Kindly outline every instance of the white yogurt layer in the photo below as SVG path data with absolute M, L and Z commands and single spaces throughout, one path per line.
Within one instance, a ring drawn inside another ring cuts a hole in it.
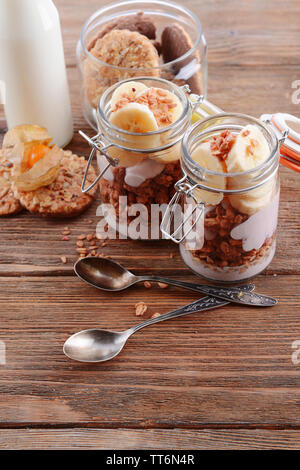
M 134 187 L 138 187 L 142 184 L 149 178 L 154 178 L 160 174 L 164 169 L 165 165 L 161 163 L 151 159 L 146 159 L 142 161 L 142 162 L 130 167 L 127 167 L 125 171 L 125 178 L 124 180 L 127 185 Z M 100 172 L 102 172 L 107 165 L 107 161 L 104 156 L 98 153 L 97 156 L 97 161 Z M 114 175 L 110 166 L 103 176 L 106 180 L 110 181 L 114 181 Z
M 125 179 L 126 184 L 133 187 L 137 187 L 141 185 L 146 179 L 150 178 L 154 178 L 160 174 L 164 169 L 165 165 L 154 160 L 149 159 L 145 159 L 140 163 L 134 166 L 126 168 Z
M 279 190 L 269 203 L 265 208 L 249 217 L 246 221 L 232 229 L 230 234 L 233 239 L 242 241 L 243 250 L 247 252 L 253 249 L 259 249 L 264 243 L 266 239 L 271 237 L 275 231 L 277 226 L 279 198 Z
M 186 265 L 196 273 L 208 279 L 225 282 L 240 281 L 250 278 L 257 275 L 263 271 L 271 262 L 275 253 L 276 245 L 275 240 L 267 257 L 263 258 L 261 261 L 253 262 L 248 266 L 228 267 L 221 268 L 219 267 L 210 267 L 197 258 L 193 257 L 191 252 L 185 250 L 182 244 L 180 246 L 181 255 Z
M 97 153 L 97 162 L 100 173 L 104 170 L 108 163 L 108 162 L 105 156 L 104 156 L 98 152 Z M 114 181 L 114 176 L 112 171 L 112 167 L 110 166 L 106 171 L 103 177 L 104 178 L 109 181 Z

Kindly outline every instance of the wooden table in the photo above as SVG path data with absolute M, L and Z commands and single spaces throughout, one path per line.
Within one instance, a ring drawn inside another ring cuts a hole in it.
M 67 360 L 61 349 L 67 337 L 78 330 L 95 326 L 123 330 L 136 322 L 134 306 L 137 301 L 146 300 L 151 313 L 168 311 L 196 299 L 198 295 L 173 288 L 162 290 L 154 286 L 149 290 L 139 286 L 117 295 L 101 292 L 80 282 L 74 275 L 72 265 L 76 258 L 75 244 L 78 234 L 94 232 L 97 223 L 96 204 L 83 216 L 66 223 L 37 218 L 24 213 L 17 217 L 0 219 L 0 340 L 6 344 L 6 365 L 0 365 L 0 448 L 82 448 L 130 449 L 145 448 L 202 448 L 207 449 L 300 448 L 300 366 L 292 362 L 292 343 L 300 338 L 300 247 L 300 185 L 297 173 L 281 168 L 282 190 L 277 254 L 270 267 L 255 280 L 258 291 L 278 297 L 279 305 L 271 309 L 252 309 L 229 305 L 220 309 L 156 325 L 134 336 L 119 357 L 111 362 L 95 365 L 85 365 Z M 209 49 L 209 99 L 224 109 L 258 116 L 264 112 L 285 111 L 299 115 L 299 106 L 292 103 L 292 82 L 300 77 L 300 0 L 252 0 L 247 2 L 214 0 L 184 2 L 199 15 L 204 27 Z M 139 273 L 158 273 L 192 281 L 196 278 L 184 267 L 176 247 L 168 242 L 111 241 L 102 251 Z M 75 57 L 75 47 L 83 21 L 105 1 L 57 0 L 62 25 L 76 131 L 80 128 L 92 133 L 82 117 Z M 76 132 L 71 147 L 77 153 L 87 154 L 88 149 Z M 66 224 L 71 228 L 70 241 L 61 241 L 61 232 Z M 62 264 L 60 257 L 66 255 L 68 264 Z M 2 131 L 6 123 L 1 120 Z

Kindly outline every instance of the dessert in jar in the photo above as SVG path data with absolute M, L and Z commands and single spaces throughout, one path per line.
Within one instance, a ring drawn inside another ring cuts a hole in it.
M 258 274 L 268 266 L 274 256 L 276 244 L 276 232 L 279 198 L 279 180 L 278 176 L 279 154 L 279 144 L 274 131 L 261 122 L 249 116 L 238 114 L 228 114 L 224 113 L 206 119 L 194 125 L 184 136 L 183 143 L 182 166 L 185 176 L 176 186 L 180 193 L 184 195 L 185 203 L 198 206 L 198 214 L 194 220 L 190 219 L 188 225 L 189 232 L 180 239 L 180 249 L 183 260 L 196 273 L 210 280 L 226 282 L 239 281 L 250 278 Z
M 201 25 L 197 17 L 190 11 L 183 6 L 172 2 L 155 0 L 143 2 L 134 0 L 130 2 L 115 3 L 100 9 L 88 19 L 83 27 L 77 49 L 77 59 L 82 81 L 83 110 L 86 119 L 92 127 L 97 128 L 96 112 L 99 101 L 104 91 L 117 82 L 130 78 L 145 76 L 167 79 L 179 85 L 188 84 L 192 93 L 206 95 L 207 69 L 207 55 L 206 44 Z
M 97 161 L 99 168 L 101 200 L 106 206 L 110 206 L 116 217 L 113 223 L 108 212 L 106 215 L 108 223 L 114 226 L 118 223 L 117 231 L 122 232 L 122 225 L 126 229 L 137 215 L 136 210 L 140 211 L 144 230 L 142 238 L 159 238 L 159 217 L 153 220 L 153 210 L 163 211 L 163 205 L 167 206 L 174 193 L 174 184 L 182 176 L 180 163 L 181 145 L 181 140 L 185 132 L 189 128 L 192 111 L 192 107 L 184 90 L 172 83 L 162 79 L 139 78 L 134 81 L 128 80 L 115 85 L 106 91 L 101 98 L 97 115 L 99 133 L 97 137 Z

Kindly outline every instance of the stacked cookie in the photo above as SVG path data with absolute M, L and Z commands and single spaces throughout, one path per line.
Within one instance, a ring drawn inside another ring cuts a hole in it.
M 60 217 L 72 217 L 78 215 L 87 209 L 93 201 L 97 190 L 96 186 L 87 194 L 81 193 L 81 184 L 87 164 L 85 158 L 75 155 L 70 151 L 64 151 L 51 143 L 51 138 L 45 129 L 38 126 L 28 126 L 24 125 L 13 128 L 4 136 L 3 147 L 0 151 L 0 216 L 11 215 L 18 213 L 24 208 L 30 212 L 41 216 Z M 90 167 L 86 182 L 91 183 L 96 177 L 94 169 Z
M 180 85 L 188 83 L 193 93 L 200 94 L 202 81 L 199 66 L 200 59 L 196 51 L 190 56 L 178 61 L 183 56 L 193 48 L 193 43 L 188 33 L 177 23 L 172 23 L 164 28 L 158 41 L 156 27 L 151 17 L 141 12 L 113 20 L 97 32 L 87 45 L 88 54 L 83 65 L 84 87 L 87 100 L 93 108 L 97 108 L 102 93 L 109 87 L 118 81 L 139 76 L 150 76 L 168 79 Z M 195 61 L 194 72 L 188 74 L 186 81 L 176 78 L 182 68 L 188 65 Z M 176 61 L 168 67 L 160 66 Z

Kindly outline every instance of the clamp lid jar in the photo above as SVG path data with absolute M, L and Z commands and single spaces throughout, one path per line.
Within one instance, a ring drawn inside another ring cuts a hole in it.
M 183 136 L 190 126 L 193 107 L 186 92 L 186 87 L 179 87 L 174 83 L 161 79 L 146 77 L 140 77 L 133 80 L 126 80 L 111 87 L 102 95 L 97 111 L 98 134 L 91 139 L 81 133 L 92 146 L 88 167 L 96 154 L 100 172 L 93 186 L 99 179 L 103 213 L 110 227 L 121 234 L 123 238 L 128 236 L 134 239 L 160 239 L 160 222 L 161 216 L 174 193 L 174 184 L 182 175 L 180 162 L 181 148 L 181 143 Z M 162 95 L 162 101 L 165 95 L 168 102 L 171 97 L 177 104 L 179 110 L 174 120 L 154 131 L 144 132 L 136 132 L 116 126 L 112 121 L 112 116 L 115 115 L 112 105 L 112 99 L 120 89 L 127 89 L 127 86 L 133 87 L 135 93 L 140 86 L 146 90 L 155 90 Z M 86 188 L 84 179 L 83 184 L 83 192 L 88 191 L 91 187 Z
M 192 92 L 206 96 L 207 80 L 207 47 L 201 24 L 197 16 L 185 7 L 174 2 L 162 0 L 143 1 L 137 0 L 132 0 L 113 3 L 103 7 L 97 11 L 87 20 L 82 29 L 80 39 L 77 46 L 77 61 L 82 81 L 82 100 L 84 116 L 93 129 L 97 129 L 97 107 L 100 99 L 105 90 L 117 82 L 125 79 L 145 76 L 170 80 L 179 85 L 188 84 Z
M 279 198 L 279 180 L 278 176 L 279 156 L 279 142 L 272 128 L 252 117 L 241 114 L 221 113 L 198 122 L 184 135 L 182 149 L 182 169 L 185 176 L 176 184 L 177 192 L 166 211 L 162 225 L 162 231 L 167 237 L 180 244 L 181 255 L 187 266 L 200 275 L 210 280 L 226 282 L 239 281 L 255 276 L 268 266 L 275 254 L 277 221 Z M 177 238 L 178 230 L 171 236 L 168 227 L 173 210 L 173 202 L 183 202 L 188 208 L 192 207 L 183 224 L 183 235 Z

